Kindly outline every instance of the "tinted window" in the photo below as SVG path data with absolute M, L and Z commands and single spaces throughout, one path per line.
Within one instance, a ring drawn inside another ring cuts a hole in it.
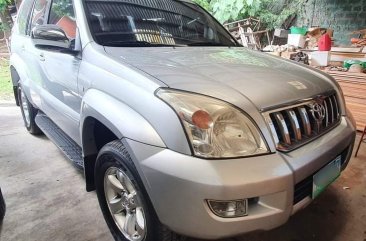
M 36 0 L 36 2 L 35 2 L 32 14 L 31 23 L 30 29 L 37 25 L 43 25 L 45 22 L 45 17 L 47 6 L 47 0 Z
M 33 0 L 23 0 L 20 10 L 17 17 L 18 28 L 19 34 L 21 34 L 25 35 L 26 33 L 27 26 L 28 22 L 28 18 L 30 14 L 31 9 L 33 4 Z
M 53 0 L 52 3 L 48 23 L 57 25 L 63 29 L 68 37 L 71 39 L 75 39 L 76 29 L 76 25 L 72 0 Z
M 86 0 L 86 9 L 89 23 L 91 30 L 96 42 L 102 45 L 115 46 L 152 46 L 179 45 L 188 46 L 200 45 L 221 46 L 232 46 L 237 45 L 233 39 L 222 26 L 207 13 L 198 6 L 188 2 L 169 0 Z

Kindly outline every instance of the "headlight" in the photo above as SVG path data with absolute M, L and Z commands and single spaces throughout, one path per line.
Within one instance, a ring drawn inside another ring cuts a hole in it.
M 253 123 L 244 113 L 226 102 L 213 98 L 201 95 L 181 91 L 161 89 L 157 92 L 157 96 L 163 100 L 173 108 L 179 117 L 184 127 L 195 155 L 206 158 L 227 158 L 249 156 L 267 153 L 269 152 L 265 142 L 257 127 Z

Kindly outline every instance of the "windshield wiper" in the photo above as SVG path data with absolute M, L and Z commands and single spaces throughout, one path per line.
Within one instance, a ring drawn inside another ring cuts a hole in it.
M 145 41 L 130 41 L 116 40 L 114 41 L 105 41 L 104 40 L 103 45 L 107 46 L 116 47 L 176 47 L 177 45 L 170 44 L 156 43 L 152 43 Z

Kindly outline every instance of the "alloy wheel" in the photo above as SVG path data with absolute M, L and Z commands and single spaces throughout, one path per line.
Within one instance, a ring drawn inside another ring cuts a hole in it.
M 131 241 L 140 241 L 144 239 L 146 235 L 146 220 L 143 208 L 140 201 L 135 187 L 130 179 L 126 174 L 126 173 L 119 168 L 111 167 L 105 172 L 104 181 L 104 190 L 107 204 L 110 212 L 115 222 L 119 229 L 126 238 Z

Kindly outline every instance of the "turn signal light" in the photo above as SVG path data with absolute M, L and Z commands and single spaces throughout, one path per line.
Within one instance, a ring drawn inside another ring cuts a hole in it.
M 192 120 L 193 124 L 201 129 L 208 129 L 212 126 L 213 122 L 213 120 L 211 116 L 205 111 L 201 110 L 197 110 L 199 111 L 194 112 L 192 116 Z

